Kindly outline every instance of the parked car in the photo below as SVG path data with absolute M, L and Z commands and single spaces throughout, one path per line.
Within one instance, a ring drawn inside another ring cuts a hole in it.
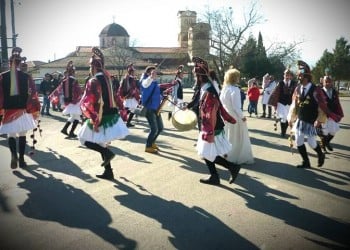
M 41 77 L 37 77 L 39 78 L 35 78 L 33 79 L 35 84 L 36 89 L 38 93 L 40 103 L 43 103 L 43 96 L 40 92 L 40 85 L 43 80 L 43 78 Z
M 342 86 L 338 89 L 341 90 L 347 90 L 347 88 L 343 86 Z

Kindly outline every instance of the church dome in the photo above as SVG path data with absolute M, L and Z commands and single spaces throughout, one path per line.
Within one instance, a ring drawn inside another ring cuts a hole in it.
M 100 36 L 105 36 L 109 37 L 114 36 L 118 36 L 129 37 L 129 35 L 125 28 L 118 24 L 114 23 L 113 23 L 104 27 L 100 34 Z

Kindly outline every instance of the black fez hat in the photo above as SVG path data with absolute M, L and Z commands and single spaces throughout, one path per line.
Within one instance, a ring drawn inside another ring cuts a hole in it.
M 184 65 L 179 65 L 177 69 L 176 75 L 177 73 L 177 75 L 181 73 L 184 73 Z
M 26 58 L 22 58 L 20 54 L 21 54 L 22 50 L 20 47 L 14 47 L 12 50 L 12 52 L 10 58 L 9 57 L 10 63 L 16 63 L 14 64 L 18 65 L 24 60 L 25 62 Z

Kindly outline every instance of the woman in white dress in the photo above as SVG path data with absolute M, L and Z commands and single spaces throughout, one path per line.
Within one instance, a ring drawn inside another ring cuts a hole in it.
M 251 144 L 245 117 L 242 112 L 241 107 L 241 98 L 240 89 L 238 85 L 240 77 L 240 72 L 236 69 L 230 69 L 225 73 L 223 87 L 220 94 L 220 99 L 224 107 L 228 113 L 236 119 L 236 124 L 227 123 L 224 128 L 226 136 L 232 145 L 232 150 L 228 153 L 227 160 L 235 163 L 236 164 L 254 164 L 254 159 L 252 151 Z

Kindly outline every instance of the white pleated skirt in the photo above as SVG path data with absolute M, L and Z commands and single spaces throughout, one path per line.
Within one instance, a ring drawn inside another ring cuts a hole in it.
M 276 114 L 278 119 L 279 118 L 280 118 L 282 122 L 286 122 L 288 121 L 287 118 L 289 112 L 290 106 L 291 105 L 284 105 L 280 103 L 277 103 Z
M 35 128 L 36 128 L 37 124 L 32 115 L 25 112 L 23 112 L 23 115 L 22 115 L 16 119 L 8 123 L 2 123 L 2 125 L 0 125 L 0 134 L 10 134 L 17 133 L 26 132 Z
M 79 115 L 79 117 L 82 113 L 80 106 L 80 103 L 75 104 L 71 104 L 71 103 L 67 105 L 62 112 L 63 115 Z
M 231 143 L 230 143 L 226 137 L 225 138 L 224 132 L 222 132 L 214 137 L 214 142 L 210 143 L 202 139 L 202 132 L 200 132 L 197 142 L 197 147 L 196 145 L 197 152 L 199 156 L 213 162 L 217 156 L 220 156 L 225 157 L 230 151 L 232 147 Z
M 339 123 L 335 122 L 333 119 L 329 118 L 328 118 L 326 122 L 327 123 L 322 124 L 323 133 L 326 135 L 329 133 L 332 135 L 335 135 L 340 129 Z
M 135 98 L 131 98 L 129 99 L 125 99 L 123 103 L 124 107 L 129 109 L 132 113 L 138 105 L 139 104 L 137 100 Z
M 88 126 L 88 120 L 86 121 L 80 129 L 78 133 L 78 138 L 82 145 L 84 145 L 85 141 L 88 141 L 100 144 L 107 143 L 108 143 L 114 140 L 121 139 L 125 138 L 129 133 L 129 131 L 122 119 L 119 117 L 118 121 L 112 126 L 104 128 L 103 126 L 100 126 L 98 132 L 95 131 Z

